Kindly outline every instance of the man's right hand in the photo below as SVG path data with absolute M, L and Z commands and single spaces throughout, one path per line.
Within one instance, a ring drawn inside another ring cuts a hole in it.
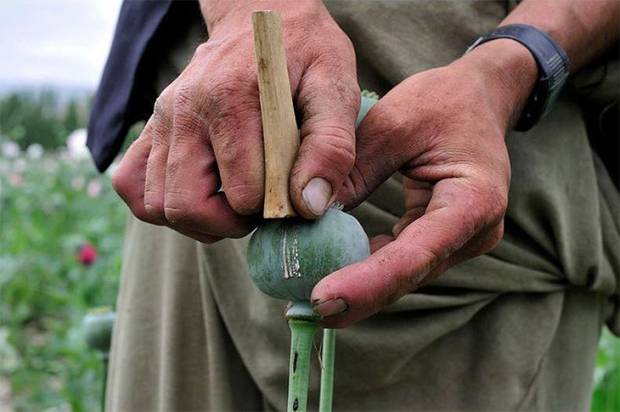
M 360 99 L 356 75 L 354 50 L 348 38 L 336 24 L 320 0 L 286 3 L 281 1 L 246 2 L 232 10 L 217 10 L 208 21 L 210 39 L 198 48 L 187 69 L 159 95 L 152 115 L 140 136 L 127 151 L 113 178 L 113 186 L 137 218 L 150 223 L 166 226 L 205 243 L 211 243 L 223 237 L 241 237 L 253 230 L 256 214 L 261 211 L 264 195 L 264 166 L 260 108 L 251 23 L 251 11 L 266 8 L 281 10 L 291 89 L 301 121 L 301 147 L 291 174 L 290 191 L 294 207 L 304 217 L 313 218 L 321 215 L 333 200 L 352 168 L 355 157 L 355 121 Z M 210 14 L 203 6 L 205 17 Z

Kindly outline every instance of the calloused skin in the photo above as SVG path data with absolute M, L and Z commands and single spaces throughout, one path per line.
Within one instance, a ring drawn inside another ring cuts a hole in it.
M 113 178 L 113 186 L 138 219 L 157 225 L 164 225 L 202 242 L 210 243 L 225 237 L 238 238 L 247 235 L 255 226 L 264 198 L 264 167 L 260 109 L 252 32 L 250 8 L 237 7 L 213 21 L 208 21 L 210 39 L 199 47 L 187 68 L 160 95 L 142 134 L 126 153 Z M 360 92 L 356 77 L 355 56 L 352 44 L 319 1 L 304 1 L 287 8 L 282 14 L 291 89 L 302 121 L 301 132 L 302 143 L 291 175 L 291 195 L 296 210 L 306 218 L 315 218 L 323 212 L 348 175 L 355 159 L 355 120 L 359 108 Z M 332 186 L 324 205 L 316 212 L 309 208 L 302 198 L 302 191 L 310 179 L 317 177 L 324 179 Z M 261 8 L 282 5 L 282 1 L 270 2 L 261 2 Z
M 290 192 L 294 208 L 305 218 L 317 218 L 334 199 L 350 207 L 356 206 L 393 173 L 403 173 L 406 212 L 395 226 L 392 234 L 371 239 L 372 255 L 366 260 L 344 268 L 324 278 L 313 290 L 312 300 L 326 327 L 345 327 L 371 315 L 435 277 L 454 264 L 490 251 L 501 241 L 510 181 L 510 165 L 504 138 L 518 116 L 536 80 L 537 66 L 528 50 L 512 40 L 495 40 L 480 46 L 449 65 L 413 75 L 395 87 L 374 106 L 356 132 L 353 125 L 359 108 L 359 87 L 356 80 L 355 55 L 351 43 L 318 0 L 289 2 L 278 0 L 236 2 L 204 0 L 200 2 L 211 38 L 199 48 L 187 68 L 161 95 L 141 136 L 127 151 L 113 178 L 114 187 L 136 217 L 149 223 L 164 225 L 202 242 L 211 243 L 225 237 L 239 238 L 256 226 L 264 195 L 260 113 L 250 19 L 251 10 L 274 9 L 282 13 L 291 90 L 301 121 L 302 144 L 291 175 Z M 573 72 L 618 40 L 620 2 L 613 0 L 525 0 L 501 23 L 529 23 L 551 34 L 567 50 Z

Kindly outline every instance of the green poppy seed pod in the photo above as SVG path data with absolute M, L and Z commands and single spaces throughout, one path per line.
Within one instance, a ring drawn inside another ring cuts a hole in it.
M 343 267 L 364 259 L 369 255 L 368 239 L 359 222 L 352 216 L 335 208 L 330 208 L 323 217 L 313 221 L 309 221 L 298 218 L 266 221 L 255 231 L 250 240 L 247 252 L 247 259 L 251 277 L 260 290 L 273 297 L 294 302 L 287 312 L 287 317 L 311 319 L 316 317 L 309 302 L 312 289 L 325 276 Z M 355 124 L 359 124 L 373 105 L 377 102 L 377 97 L 374 93 L 362 92 L 360 111 Z
M 115 313 L 106 308 L 100 308 L 90 312 L 84 317 L 82 325 L 84 338 L 89 347 L 104 353 L 109 352 L 113 326 L 116 317 Z
M 290 219 L 279 219 L 265 222 L 255 231 L 250 240 L 247 253 L 250 275 L 259 289 L 270 296 L 295 302 L 308 301 L 314 286 L 325 276 L 345 266 L 362 260 L 369 256 L 369 247 L 368 238 L 358 221 L 352 216 L 335 208 L 330 208 L 322 217 L 314 221 L 309 221 L 298 218 Z

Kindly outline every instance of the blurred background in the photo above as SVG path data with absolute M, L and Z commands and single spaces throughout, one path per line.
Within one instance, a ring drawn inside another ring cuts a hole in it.
M 84 146 L 90 106 L 112 38 L 121 0 L 6 0 L 0 7 L 0 49 L 2 56 L 0 66 L 0 411 L 97 411 L 100 407 L 104 368 L 101 353 L 87 346 L 84 334 L 84 318 L 93 308 L 114 307 L 121 265 L 122 237 L 126 211 L 111 189 L 110 174 L 98 175 Z M 620 411 L 620 341 L 605 331 L 602 335 L 594 378 L 592 411 Z

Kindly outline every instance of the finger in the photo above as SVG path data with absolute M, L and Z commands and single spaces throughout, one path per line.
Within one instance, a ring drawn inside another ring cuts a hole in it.
M 204 112 L 209 134 L 217 162 L 223 190 L 232 209 L 239 214 L 247 215 L 259 212 L 262 208 L 264 195 L 264 169 L 262 131 L 258 89 L 255 73 L 231 75 L 227 78 L 214 80 L 214 85 L 206 89 Z
M 297 105 L 302 114 L 301 143 L 296 161 L 291 172 L 290 188 L 293 205 L 300 214 L 307 218 L 315 218 L 321 215 L 333 201 L 352 168 L 355 158 L 355 124 L 360 102 L 360 93 L 354 72 L 346 74 L 339 73 L 335 75 L 321 70 L 309 70 L 302 79 L 298 90 Z
M 320 303 L 342 298 L 344 305 L 326 305 L 327 308 L 349 308 L 345 312 L 324 320 L 324 324 L 330 327 L 343 327 L 373 314 L 407 293 L 416 289 L 429 273 L 445 261 L 491 222 L 497 224 L 496 211 L 488 206 L 491 202 L 475 190 L 468 189 L 468 185 L 453 182 L 457 179 L 447 179 L 436 184 L 434 196 L 425 215 L 404 228 L 396 240 L 386 245 L 364 261 L 344 268 L 321 280 L 315 287 L 312 293 L 312 300 L 316 305 L 315 310 L 325 316 L 330 313 L 321 313 Z
M 405 213 L 394 226 L 392 231 L 394 236 L 397 237 L 403 229 L 415 220 L 423 216 L 430 201 L 432 194 L 433 185 L 429 182 L 425 182 L 405 177 L 403 182 L 405 203 Z
M 205 117 L 193 109 L 189 102 L 196 101 L 182 97 L 179 104 L 175 103 L 173 119 L 173 129 L 168 156 L 165 183 L 164 206 L 165 217 L 171 227 L 178 230 L 189 230 L 215 236 L 230 237 L 242 237 L 253 228 L 252 218 L 238 215 L 231 207 L 223 192 L 217 192 L 220 185 L 216 160 L 207 135 L 208 126 Z
M 503 221 L 499 224 L 488 228 L 472 238 L 468 243 L 451 255 L 443 262 L 430 272 L 428 276 L 424 279 L 421 285 L 423 285 L 434 279 L 449 268 L 472 258 L 485 254 L 493 250 L 499 244 L 503 237 L 504 231 Z
M 118 194 L 128 206 L 133 214 L 139 219 L 144 221 L 148 221 L 149 215 L 145 209 L 144 204 L 144 189 L 146 174 L 146 166 L 151 146 L 151 139 L 148 134 L 142 133 L 134 143 L 132 144 L 124 155 L 112 178 L 112 183 L 113 187 Z
M 149 216 L 150 223 L 162 225 L 167 223 L 165 218 L 164 207 L 165 179 L 170 135 L 172 130 L 172 105 L 171 96 L 174 86 L 172 84 L 162 93 L 155 103 L 153 114 L 147 123 L 143 133 L 148 134 L 151 138 L 152 144 L 146 167 L 146 175 L 144 193 L 144 203 L 145 209 Z
M 394 241 L 394 237 L 387 235 L 382 234 L 384 235 L 378 235 L 370 239 L 369 244 L 370 242 L 370 249 L 371 253 L 374 253 L 391 242 Z
M 349 209 L 358 205 L 368 197 L 375 189 L 395 172 L 403 167 L 407 160 L 414 158 L 419 151 L 415 144 L 420 139 L 414 139 L 415 131 L 412 127 L 415 122 L 416 114 L 412 108 L 410 102 L 402 99 L 390 99 L 391 94 L 389 93 L 372 107 L 357 129 L 356 134 L 355 162 L 338 195 L 337 200 Z M 394 136 L 412 137 L 407 139 L 394 139 Z
M 421 207 L 425 207 L 429 204 L 432 194 L 433 184 L 431 183 L 413 179 L 408 177 L 404 177 L 403 184 L 405 203 L 405 209 L 412 209 Z
M 209 235 L 197 231 L 181 229 L 177 229 L 176 231 L 186 236 L 194 239 L 202 243 L 207 244 L 211 244 L 216 242 L 222 239 L 222 237 Z

